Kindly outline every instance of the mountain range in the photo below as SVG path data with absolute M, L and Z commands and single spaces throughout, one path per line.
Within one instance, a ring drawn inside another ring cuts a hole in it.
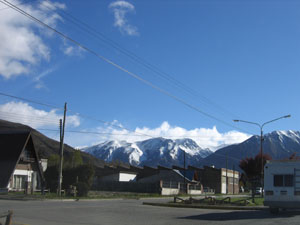
M 217 167 L 221 167 L 226 168 L 226 162 L 229 169 L 233 168 L 239 170 L 239 164 L 240 160 L 249 157 L 253 157 L 260 153 L 260 136 L 254 135 L 245 141 L 239 144 L 230 145 L 225 147 L 218 150 L 201 161 L 200 166 L 207 165 L 209 166 L 214 165 Z M 298 157 L 300 153 L 300 131 L 295 131 L 290 130 L 286 131 L 274 131 L 263 136 L 263 154 L 267 154 L 271 156 L 272 159 L 285 159 L 290 157 L 294 152 Z
M 145 165 L 150 166 L 156 166 L 158 165 L 170 167 L 174 165 L 183 167 L 184 150 L 186 154 L 186 165 L 190 165 L 198 167 L 206 166 L 225 167 L 232 169 L 240 170 L 239 165 L 240 160 L 249 157 L 253 157 L 260 152 L 260 136 L 254 135 L 242 143 L 226 146 L 219 149 L 214 152 L 208 149 L 203 149 L 197 145 L 197 143 L 191 139 L 179 139 L 175 140 L 160 138 L 154 138 L 143 141 L 133 143 L 129 143 L 125 141 L 108 141 L 82 150 L 93 155 L 105 161 L 120 161 L 141 166 Z M 263 153 L 270 155 L 274 159 L 282 159 L 290 157 L 293 153 L 300 154 L 300 131 L 275 131 L 264 135 L 263 148 Z
M 202 159 L 213 153 L 210 149 L 203 149 L 199 147 L 197 143 L 191 139 L 176 139 L 176 140 L 160 138 L 153 138 L 148 140 L 131 143 L 124 141 L 109 141 L 90 147 L 82 149 L 82 150 L 95 156 L 103 160 L 108 162 L 115 161 L 120 161 L 140 166 L 146 165 L 149 166 L 155 166 L 159 165 L 164 166 L 170 166 L 174 165 L 179 166 L 183 166 L 184 162 L 184 154 L 185 152 L 186 165 L 198 165 Z
M 190 165 L 198 167 L 213 165 L 218 168 L 227 166 L 230 169 L 240 170 L 239 165 L 240 160 L 249 157 L 253 157 L 260 152 L 260 136 L 254 135 L 242 143 L 226 146 L 219 149 L 214 152 L 208 149 L 201 148 L 196 142 L 191 139 L 179 139 L 175 140 L 160 138 L 154 138 L 143 141 L 131 143 L 124 141 L 108 141 L 88 148 L 82 149 L 82 157 L 84 162 L 91 163 L 98 166 L 103 166 L 105 162 L 118 161 L 140 166 L 146 165 L 155 167 L 159 165 L 169 167 L 174 165 L 183 167 L 184 163 L 184 153 L 185 151 L 186 165 Z M 264 135 L 263 148 L 264 154 L 269 154 L 274 159 L 283 159 L 288 158 L 293 154 L 300 155 L 300 132 L 289 130 L 287 131 L 275 131 Z M 4 120 L 0 120 L 0 132 L 10 132 L 31 131 L 34 143 L 41 158 L 47 158 L 53 154 L 58 154 L 59 148 L 59 142 L 49 138 L 32 128 L 22 124 L 9 122 Z M 76 150 L 65 143 L 64 148 L 64 153 L 66 157 L 72 157 L 72 152 Z

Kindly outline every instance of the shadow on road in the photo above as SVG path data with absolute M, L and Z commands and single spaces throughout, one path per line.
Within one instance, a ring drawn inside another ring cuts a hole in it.
M 178 219 L 182 219 L 201 220 L 217 221 L 228 220 L 226 221 L 233 220 L 246 220 L 257 219 L 286 218 L 292 217 L 300 215 L 300 211 L 282 211 L 281 210 L 279 214 L 272 214 L 268 211 L 236 211 L 232 212 L 227 212 L 211 213 L 192 216 L 183 217 L 179 217 Z

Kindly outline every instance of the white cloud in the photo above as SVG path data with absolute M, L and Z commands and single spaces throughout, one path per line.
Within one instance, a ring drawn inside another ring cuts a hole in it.
M 12 9 L 8 8 L 9 9 L 2 10 L 0 14 L 0 50 L 0 75 L 6 79 L 25 74 L 27 74 L 31 71 L 32 67 L 37 65 L 42 60 L 50 60 L 50 50 L 42 39 L 41 33 L 45 34 L 45 30 L 38 24 Z M 47 24 L 55 27 L 56 23 L 61 19 L 59 15 L 54 10 L 66 8 L 64 4 L 46 1 L 42 1 L 34 8 L 31 6 L 23 4 L 23 5 L 19 7 L 28 13 L 40 19 Z M 20 5 L 20 1 L 16 0 L 11 2 L 16 5 Z
M 39 89 L 46 88 L 46 87 L 42 79 L 52 73 L 58 68 L 54 67 L 46 70 L 34 77 L 33 81 L 35 84 L 35 88 Z
M 126 1 L 124 1 L 120 0 L 122 1 L 118 1 L 112 2 L 109 6 L 109 8 L 112 9 L 112 10 L 114 14 L 114 26 L 118 28 L 119 29 L 121 33 L 126 34 L 130 36 L 134 36 L 139 35 L 137 27 L 133 26 L 134 25 L 129 24 L 126 18 L 126 14 L 129 13 L 134 13 L 135 11 L 135 6 L 130 3 Z
M 83 142 L 77 142 L 79 141 L 74 139 L 73 146 L 89 146 L 97 144 L 109 140 L 125 140 L 129 142 L 141 141 L 155 137 L 162 137 L 172 139 L 192 138 L 197 144 L 203 148 L 209 148 L 212 150 L 216 150 L 218 146 L 224 145 L 228 145 L 242 142 L 250 137 L 250 135 L 236 131 L 231 131 L 223 133 L 220 133 L 215 126 L 212 128 L 197 128 L 189 130 L 181 127 L 176 126 L 172 126 L 166 121 L 162 123 L 159 127 L 155 128 L 151 128 L 145 127 L 141 128 L 137 128 L 133 131 L 124 130 L 117 121 L 114 121 L 113 124 L 105 127 L 99 127 L 94 131 L 100 133 L 95 135 L 91 134 L 84 135 L 80 134 Z M 70 144 L 72 143 L 72 139 L 70 136 Z
M 13 122 L 25 124 L 30 126 L 34 128 L 53 127 L 58 128 L 59 120 L 63 118 L 63 115 L 57 113 L 57 110 L 43 111 L 45 110 L 36 109 L 31 106 L 27 103 L 19 102 L 15 102 L 13 101 L 0 105 L 0 119 L 7 120 Z M 80 120 L 78 116 L 74 115 L 69 115 L 71 116 L 67 116 L 66 126 L 76 127 L 80 125 Z

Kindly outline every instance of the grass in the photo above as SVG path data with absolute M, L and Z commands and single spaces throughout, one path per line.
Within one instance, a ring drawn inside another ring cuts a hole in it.
M 145 198 L 162 197 L 164 197 L 160 195 L 155 193 L 141 193 L 121 192 L 114 192 L 94 191 L 90 191 L 87 196 L 83 197 L 65 196 L 64 195 L 60 197 L 55 193 L 45 193 L 45 195 L 41 195 L 41 193 L 35 193 L 26 195 L 24 192 L 10 192 L 4 196 L 13 199 L 13 198 L 18 199 L 25 199 L 23 200 L 30 199 L 114 199 L 118 198 L 133 199 Z
M 259 197 L 255 197 L 254 199 L 254 203 L 253 204 L 252 199 L 249 195 L 249 197 L 230 197 L 230 201 L 229 203 L 228 199 L 223 203 L 219 202 L 224 199 L 228 197 L 225 195 L 221 195 L 223 196 L 215 196 L 216 203 L 212 203 L 209 199 L 207 199 L 200 203 L 197 203 L 195 202 L 191 204 L 196 205 L 208 205 L 212 204 L 217 205 L 237 205 L 235 206 L 241 205 L 242 207 L 242 203 L 244 200 L 248 200 L 248 204 L 245 206 L 263 206 L 264 198 Z M 172 203 L 174 202 L 169 202 Z M 174 204 L 176 204 L 175 202 Z M 239 203 L 241 204 L 238 204 Z
M 41 193 L 35 193 L 32 195 L 25 195 L 24 192 L 10 192 L 8 193 L 8 197 L 15 198 L 20 198 L 25 200 L 28 199 L 115 199 L 117 198 L 128 199 L 151 198 L 156 197 L 154 198 L 174 197 L 172 196 L 161 196 L 160 194 L 154 193 L 141 193 L 123 192 L 119 192 L 99 191 L 90 191 L 87 197 L 82 197 L 64 196 L 60 197 L 55 193 L 45 193 L 45 195 L 41 195 Z M 264 199 L 260 197 L 255 197 L 255 201 L 256 202 L 252 203 L 252 200 L 249 195 L 249 197 L 231 197 L 231 202 L 235 202 L 243 200 L 249 200 L 249 202 L 248 206 L 262 206 L 263 204 Z M 226 195 L 214 195 L 216 198 L 216 200 L 221 200 L 227 197 Z M 196 196 L 192 196 L 185 194 L 184 195 L 180 195 L 177 197 L 186 198 L 192 197 L 196 198 Z M 208 204 L 207 202 L 205 203 L 201 203 L 204 204 Z M 204 197 L 203 194 L 202 197 Z

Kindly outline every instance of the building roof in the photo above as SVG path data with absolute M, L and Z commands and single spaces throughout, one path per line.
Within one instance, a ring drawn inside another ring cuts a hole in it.
M 20 133 L 0 133 L 0 149 L 1 153 L 0 162 L 0 188 L 6 188 L 13 173 L 20 159 L 22 153 L 26 147 L 31 150 L 35 158 L 39 172 L 44 181 L 43 173 L 39 161 L 39 159 L 32 140 L 31 133 L 25 131 Z
M 180 175 L 180 176 L 185 177 L 186 180 L 192 182 L 194 178 L 195 171 L 193 170 L 180 170 L 174 169 L 172 170 Z

